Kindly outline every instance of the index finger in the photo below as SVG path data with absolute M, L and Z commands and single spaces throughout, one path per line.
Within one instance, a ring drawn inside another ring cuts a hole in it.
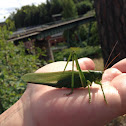
M 55 62 L 48 64 L 41 68 L 36 71 L 35 73 L 39 73 L 54 72 L 63 71 L 66 64 L 66 61 L 58 61 L 60 62 Z M 78 60 L 80 67 L 82 70 L 90 70 L 88 69 L 93 70 L 95 67 L 94 62 L 89 58 L 82 58 Z M 66 70 L 72 70 L 72 62 L 69 62 L 67 67 Z M 76 70 L 76 65 L 75 68 Z

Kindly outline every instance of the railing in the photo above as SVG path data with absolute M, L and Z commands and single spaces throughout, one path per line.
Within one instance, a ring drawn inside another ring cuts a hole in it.
M 88 12 L 87 14 L 78 16 L 77 17 L 73 17 L 68 19 L 65 19 L 58 21 L 47 23 L 43 25 L 41 25 L 30 27 L 21 28 L 21 29 L 20 31 L 16 31 L 10 36 L 9 40 L 11 40 L 15 41 L 17 38 L 17 40 L 20 39 L 29 38 L 27 37 L 35 36 L 39 34 L 41 34 L 39 33 L 45 30 L 45 32 L 50 29 L 54 29 L 55 27 L 55 30 L 58 26 L 58 30 L 60 25 L 60 27 L 68 24 L 71 23 L 81 20 L 85 20 L 83 19 L 86 18 L 84 19 L 92 17 L 95 15 L 93 12 Z M 42 35 L 39 36 L 42 37 Z M 47 34 L 46 32 L 45 34 Z

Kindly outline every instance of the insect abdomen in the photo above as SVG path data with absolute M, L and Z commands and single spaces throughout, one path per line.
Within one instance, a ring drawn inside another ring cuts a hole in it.
M 64 87 L 71 88 L 71 82 L 72 84 L 71 76 L 72 78 L 72 73 L 70 70 L 69 72 L 67 71 L 62 74 L 62 78 L 60 79 L 59 80 L 56 85 L 58 85 L 56 87 L 60 88 Z M 83 71 L 83 73 L 86 79 L 87 80 L 89 80 L 91 83 L 96 81 L 100 81 L 102 76 L 102 72 L 100 71 L 94 71 L 90 70 L 88 71 Z M 74 71 L 74 88 L 77 88 L 82 87 L 81 80 L 80 82 L 79 72 L 78 71 Z M 86 85 L 85 87 L 87 87 L 87 81 L 86 82 L 85 86 Z

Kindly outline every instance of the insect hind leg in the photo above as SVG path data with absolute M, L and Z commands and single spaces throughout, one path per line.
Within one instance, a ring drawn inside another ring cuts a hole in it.
M 107 105 L 108 103 L 106 99 L 105 95 L 102 84 L 101 82 L 95 82 L 95 83 L 100 85 L 101 87 L 102 92 L 104 97 L 104 99 Z
M 91 83 L 88 79 L 87 82 L 88 89 L 89 97 L 89 103 L 91 103 L 91 96 L 90 89 Z

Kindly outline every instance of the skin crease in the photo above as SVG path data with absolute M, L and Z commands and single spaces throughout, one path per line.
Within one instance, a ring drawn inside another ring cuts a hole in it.
M 70 89 L 62 88 L 62 89 L 41 85 L 28 84 L 28 86 L 26 90 L 22 96 L 13 106 L 3 113 L 0 117 L 0 126 L 56 126 L 102 126 L 109 122 L 113 119 L 117 117 L 126 113 L 126 76 L 126 69 L 125 67 L 126 63 L 126 59 L 125 59 L 115 64 L 112 68 L 106 70 L 103 75 L 102 80 L 103 87 L 108 104 L 105 103 L 103 95 L 100 86 L 94 83 L 91 88 L 91 104 L 89 104 L 89 97 L 87 88 L 83 88 L 75 89 L 73 94 L 69 96 L 63 95 L 71 91 Z M 49 64 L 43 67 L 36 71 L 36 73 L 46 72 L 50 72 L 63 71 L 66 62 L 62 61 L 63 62 L 57 62 Z M 92 60 L 88 58 L 82 58 L 78 60 L 82 70 L 93 69 L 95 66 Z M 71 70 L 71 61 L 68 65 L 67 70 Z

